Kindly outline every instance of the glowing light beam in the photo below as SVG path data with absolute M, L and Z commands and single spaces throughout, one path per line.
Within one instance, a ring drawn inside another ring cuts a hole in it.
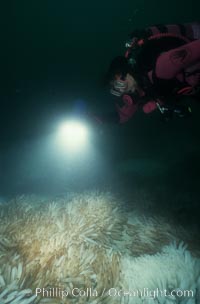
M 79 150 L 87 145 L 88 141 L 89 133 L 89 131 L 86 125 L 79 121 L 74 120 L 70 120 L 70 121 L 63 123 L 60 127 L 58 135 L 59 141 L 62 146 L 72 151 Z

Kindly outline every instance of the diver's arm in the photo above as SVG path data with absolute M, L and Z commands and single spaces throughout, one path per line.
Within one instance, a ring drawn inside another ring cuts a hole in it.
M 175 78 L 177 74 L 178 74 L 186 68 L 193 64 L 194 64 L 199 61 L 200 61 L 200 40 L 196 40 L 192 42 L 184 45 L 178 48 L 171 50 L 160 55 L 157 60 L 155 72 L 157 77 L 161 79 L 170 79 Z
M 158 106 L 158 101 L 161 106 L 164 103 L 160 100 L 158 99 L 152 100 L 154 99 L 147 100 L 143 98 L 138 99 L 134 99 L 132 96 L 128 95 L 124 95 L 123 97 L 124 105 L 120 107 L 117 103 L 116 106 L 116 107 L 119 117 L 119 123 L 124 123 L 130 120 L 140 108 L 144 112 L 142 113 L 149 114 L 157 110 Z
M 142 99 L 135 102 L 132 98 L 132 97 L 128 95 L 123 95 L 123 101 L 124 103 L 121 107 L 117 102 L 115 106 L 116 110 L 116 111 L 100 114 L 97 115 L 92 117 L 99 123 L 114 124 L 122 124 L 128 122 L 135 114 L 138 110 L 140 107 L 145 114 L 149 114 L 157 109 L 157 102 L 154 100 L 145 101 L 145 103 Z

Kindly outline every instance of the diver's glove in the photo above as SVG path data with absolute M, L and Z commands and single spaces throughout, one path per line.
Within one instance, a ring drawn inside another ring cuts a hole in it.
M 155 100 L 152 100 L 148 101 L 148 102 L 144 104 L 142 108 L 144 113 L 147 114 L 149 114 L 156 110 L 158 106 L 157 105 L 156 101 Z

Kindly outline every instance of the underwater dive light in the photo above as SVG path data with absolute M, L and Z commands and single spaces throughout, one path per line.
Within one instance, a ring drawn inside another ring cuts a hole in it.
M 70 120 L 68 121 L 63 123 L 60 127 L 58 135 L 60 144 L 67 149 L 75 151 L 75 150 L 83 148 L 87 145 L 89 136 L 89 131 L 87 125 L 80 121 L 76 120 Z

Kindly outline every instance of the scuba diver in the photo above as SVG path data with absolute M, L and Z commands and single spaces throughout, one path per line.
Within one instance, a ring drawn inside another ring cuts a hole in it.
M 112 117 L 115 122 L 123 123 L 129 120 L 140 107 L 144 113 L 148 114 L 158 109 L 165 120 L 171 119 L 173 115 L 185 117 L 191 114 L 191 108 L 185 105 L 180 104 L 179 97 L 186 95 L 199 98 L 200 88 L 200 23 L 189 23 L 181 25 L 162 25 L 152 26 L 143 30 L 137 30 L 132 33 L 129 40 L 126 44 L 127 49 L 125 55 L 116 57 L 111 63 L 106 78 L 106 82 L 109 83 L 111 93 L 121 99 L 116 104 L 116 115 Z M 102 117 L 102 121 L 107 121 L 107 118 Z

